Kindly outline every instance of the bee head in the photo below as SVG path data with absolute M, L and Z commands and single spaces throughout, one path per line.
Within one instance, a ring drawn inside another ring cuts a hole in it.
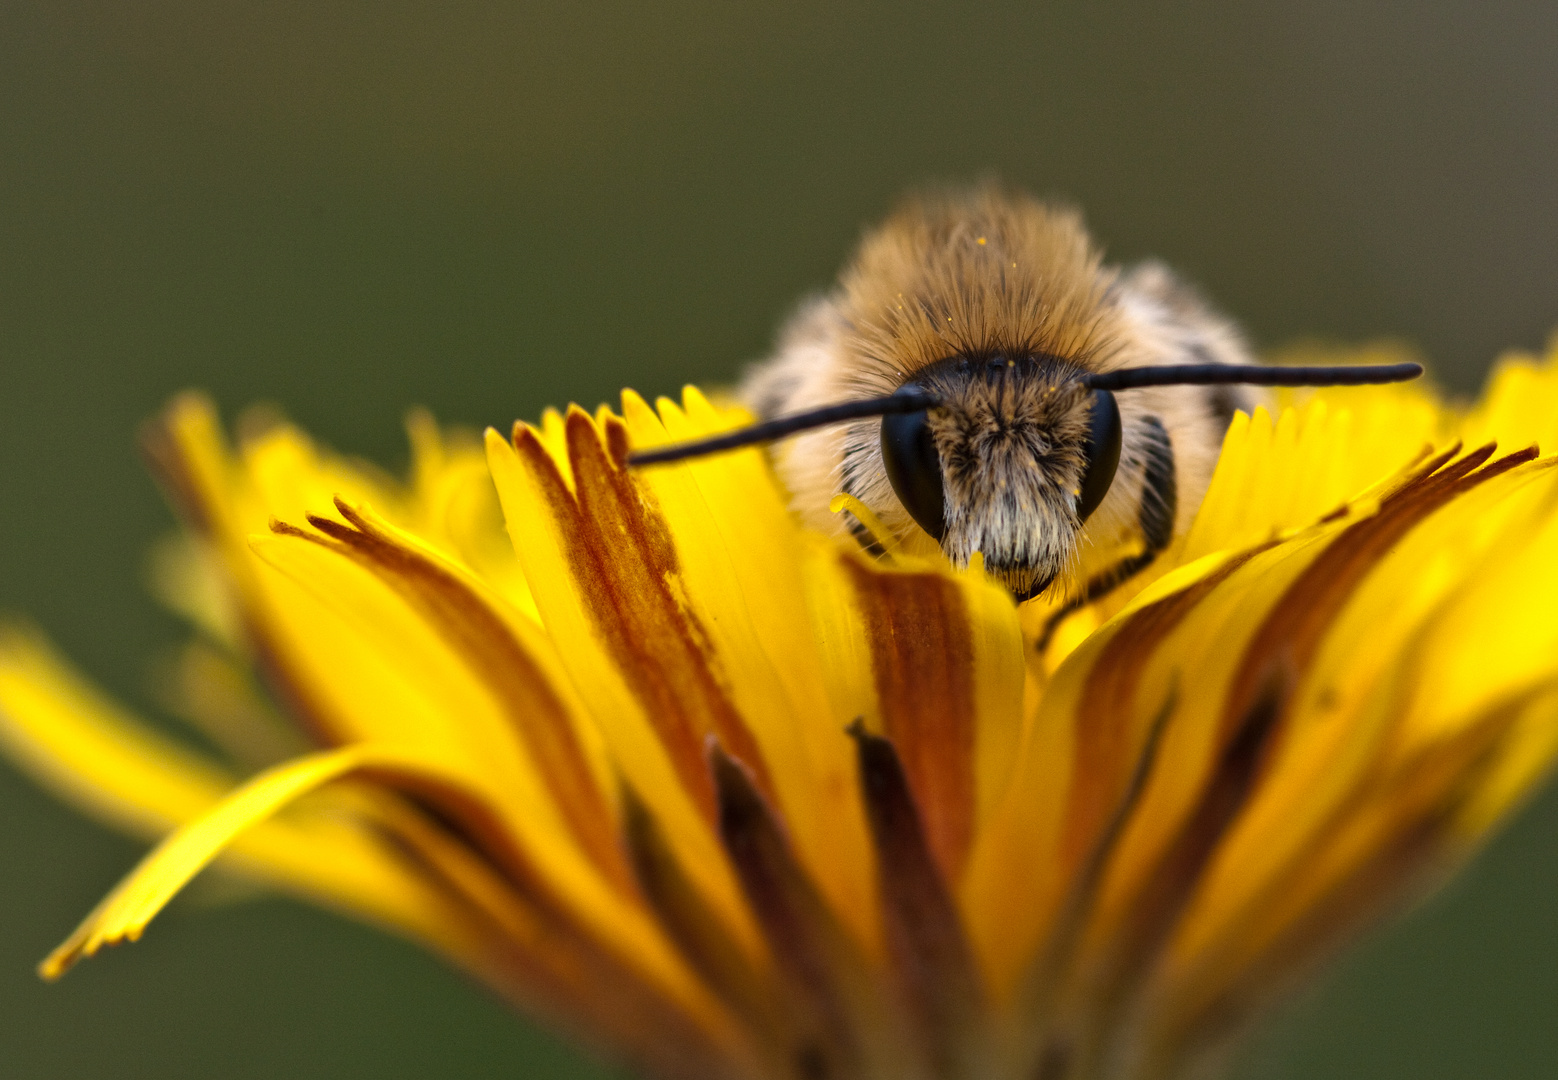
M 1106 494 L 1118 463 L 1121 439 L 1119 413 L 1112 394 L 1085 386 L 1078 367 L 1054 357 L 992 355 L 950 358 L 922 369 L 906 389 L 927 394 L 938 403 L 934 408 L 884 417 L 880 443 L 884 472 L 904 509 L 959 566 L 981 552 L 985 567 L 1022 600 L 1042 592 L 1072 560 L 1080 527 Z

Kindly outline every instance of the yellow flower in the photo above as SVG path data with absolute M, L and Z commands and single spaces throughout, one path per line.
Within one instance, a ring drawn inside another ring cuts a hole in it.
M 627 449 L 730 427 L 746 417 L 689 389 L 681 406 L 624 395 L 622 416 L 573 410 L 480 443 L 413 419 L 414 468 L 405 484 L 321 451 L 290 426 L 251 430 L 230 450 L 201 399 L 175 401 L 153 436 L 154 455 L 188 530 L 157 559 L 163 591 L 199 628 L 178 668 L 183 710 L 220 757 L 174 741 L 103 700 L 26 630 L 0 637 L 0 733 L 10 754 L 64 796 L 117 825 L 164 840 L 42 965 L 45 976 L 141 930 L 211 860 L 419 940 L 526 1008 L 656 1075 L 696 1077 L 1140 1077 L 1173 1074 L 1196 1062 L 1345 935 L 1460 861 L 1534 784 L 1558 750 L 1558 458 L 1537 455 L 1558 436 L 1558 358 L 1503 363 L 1481 405 L 1462 412 L 1411 386 L 1328 391 L 1235 421 L 1195 526 L 1144 577 L 1056 626 L 1042 600 L 1019 609 L 976 566 L 964 572 L 898 551 L 879 561 L 798 528 L 756 449 L 630 475 L 620 464 Z

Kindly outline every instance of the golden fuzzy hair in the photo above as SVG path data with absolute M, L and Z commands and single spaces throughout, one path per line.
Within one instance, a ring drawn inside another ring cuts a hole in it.
M 1080 486 L 1086 461 L 1083 449 L 1093 395 L 1076 380 L 1073 364 L 1022 362 L 997 356 L 973 363 L 940 364 L 921 369 L 916 379 L 944 403 L 928 418 L 942 465 L 944 500 L 943 550 L 958 565 L 966 564 L 976 551 L 984 554 L 986 568 L 1021 596 L 1060 573 L 1073 554 L 1075 536 L 1082 524 L 1075 510 L 1073 496 Z M 868 487 L 846 471 L 845 489 Z
M 1111 308 L 1105 301 L 1115 273 L 1106 271 L 1078 213 L 989 185 L 966 192 L 944 192 L 906 202 L 865 240 L 840 282 L 839 310 L 852 330 L 844 347 L 862 367 L 890 366 L 901 378 L 949 356 L 1026 355 L 1062 356 L 1090 368 L 1111 342 Z

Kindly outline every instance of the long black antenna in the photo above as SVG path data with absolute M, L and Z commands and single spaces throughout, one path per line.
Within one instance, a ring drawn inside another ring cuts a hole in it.
M 627 461 L 631 467 L 668 463 L 776 440 L 801 431 L 859 418 L 917 412 L 935 406 L 939 401 L 933 394 L 917 389 L 905 389 L 888 396 L 845 402 L 763 422 L 725 434 L 629 454 Z
M 1422 375 L 1424 368 L 1415 361 L 1383 365 L 1336 365 L 1293 367 L 1223 364 L 1168 365 L 1130 368 L 1078 376 L 1078 381 L 1093 390 L 1118 391 L 1168 385 L 1217 385 L 1234 384 L 1299 387 L 1379 384 L 1406 381 Z M 631 467 L 665 464 L 777 440 L 799 432 L 859 418 L 916 412 L 937 406 L 940 400 L 928 392 L 910 385 L 891 395 L 840 403 L 771 420 L 717 436 L 630 453 L 626 461 Z
M 1170 365 L 1129 368 L 1081 376 L 1081 381 L 1090 388 L 1111 391 L 1170 385 L 1214 385 L 1235 384 L 1290 387 L 1337 386 L 1391 383 L 1411 380 L 1423 374 L 1423 365 L 1413 362 L 1381 365 L 1274 366 L 1219 364 Z

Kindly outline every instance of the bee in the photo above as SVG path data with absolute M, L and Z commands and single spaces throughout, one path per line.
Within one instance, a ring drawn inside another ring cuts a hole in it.
M 1377 383 L 1415 378 L 1419 364 L 1299 368 L 1258 365 L 1239 330 L 1164 266 L 1152 261 L 1125 270 L 1107 265 L 1077 211 L 992 185 L 914 197 L 865 237 L 832 291 L 805 302 L 781 333 L 776 353 L 750 369 L 738 392 L 760 422 L 724 435 L 631 454 L 630 465 L 645 466 L 772 442 L 772 462 L 801 520 L 827 532 L 848 529 L 865 548 L 879 553 L 883 539 L 910 552 L 939 549 L 958 567 L 977 555 L 1019 603 L 1060 588 L 1070 609 L 1100 598 L 1142 571 L 1187 528 L 1207 489 L 1226 429 L 1238 409 L 1252 410 L 1257 387 Z M 828 511 L 838 492 L 858 500 L 890 535 L 878 538 L 860 518 Z

